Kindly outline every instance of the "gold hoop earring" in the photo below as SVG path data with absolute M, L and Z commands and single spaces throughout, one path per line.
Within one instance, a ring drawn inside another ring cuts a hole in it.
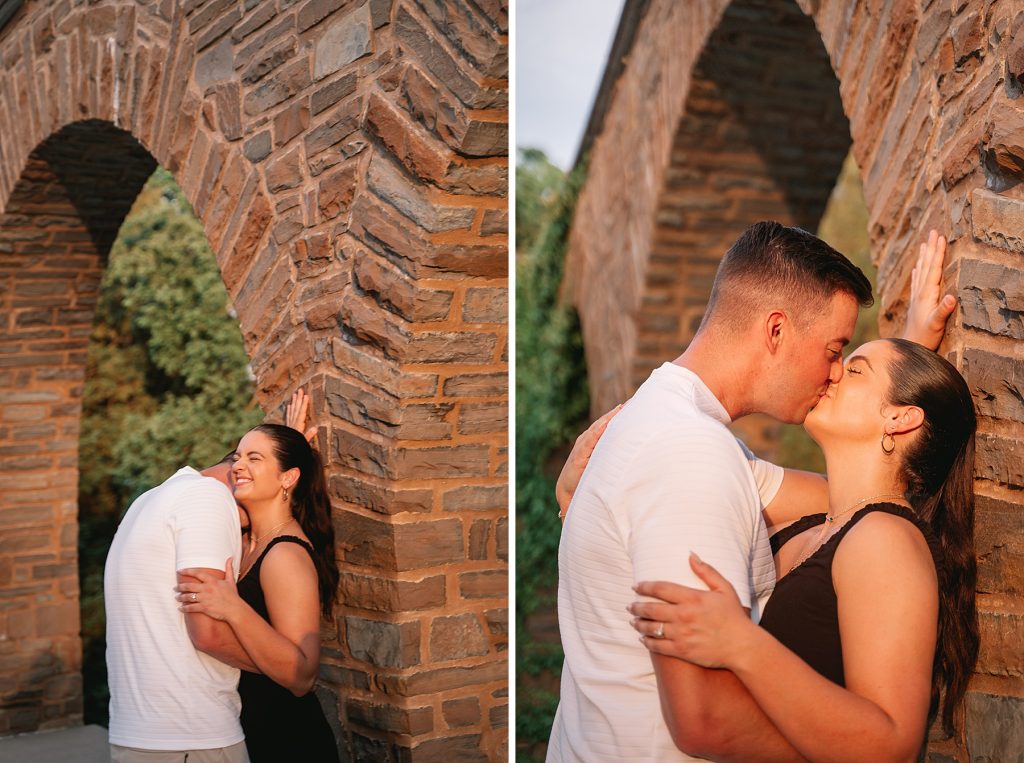
M 894 452 L 896 446 L 896 442 L 893 434 L 889 432 L 885 432 L 882 436 L 881 441 L 881 448 L 886 455 L 888 455 Z M 889 438 L 889 445 L 887 448 L 886 438 Z

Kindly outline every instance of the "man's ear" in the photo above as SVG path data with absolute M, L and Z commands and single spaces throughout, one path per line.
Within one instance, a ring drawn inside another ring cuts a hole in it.
M 890 406 L 885 412 L 887 423 L 886 431 L 895 434 L 905 434 L 914 431 L 924 423 L 924 412 L 919 406 Z
M 780 310 L 773 310 L 765 317 L 763 325 L 765 344 L 770 353 L 774 354 L 778 352 L 783 341 L 784 333 L 787 333 L 789 328 L 789 319 L 785 312 Z

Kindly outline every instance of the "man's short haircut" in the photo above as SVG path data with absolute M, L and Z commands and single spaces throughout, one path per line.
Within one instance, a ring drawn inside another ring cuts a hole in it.
M 840 292 L 850 295 L 861 305 L 867 307 L 873 303 L 870 283 L 859 268 L 819 238 L 799 228 L 785 226 L 775 221 L 763 221 L 750 226 L 736 241 L 724 256 L 719 266 L 701 327 L 712 322 L 734 328 L 742 327 L 767 309 L 784 308 L 803 329 L 826 311 L 833 296 Z

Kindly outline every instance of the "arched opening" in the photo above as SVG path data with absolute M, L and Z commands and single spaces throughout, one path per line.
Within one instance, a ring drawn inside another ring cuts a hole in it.
M 203 228 L 171 174 L 159 167 L 147 182 L 129 212 L 112 247 L 101 283 L 89 349 L 83 394 L 79 462 L 79 571 L 82 613 L 84 722 L 108 725 L 103 586 L 104 559 L 121 516 L 135 497 L 162 481 L 185 463 L 199 468 L 217 462 L 243 432 L 265 418 L 254 398 L 253 380 L 238 325 Z
M 721 255 L 750 223 L 767 218 L 820 233 L 847 254 L 855 246 L 862 267 L 873 276 L 867 245 L 867 219 L 855 163 L 849 158 L 850 130 L 840 97 L 839 84 L 815 24 L 794 2 L 735 0 L 726 8 L 720 22 L 709 37 L 694 68 L 684 113 L 676 131 L 657 206 L 642 302 L 637 317 L 637 342 L 632 369 L 632 388 L 638 387 L 654 367 L 678 354 L 689 343 L 702 318 Z M 793 442 L 793 452 L 809 451 L 804 440 L 764 416 L 743 418 L 734 428 L 759 454 L 792 462 L 780 449 L 780 441 Z M 820 227 L 846 160 L 847 169 L 831 221 Z M 806 465 L 802 454 L 796 462 Z
M 207 456 L 237 432 L 218 431 L 232 405 L 201 395 L 196 346 L 183 344 L 187 335 L 218 342 L 215 363 L 241 363 L 251 411 L 252 389 L 236 321 L 233 340 L 212 332 L 202 313 L 222 309 L 228 298 L 202 229 L 170 175 L 160 169 L 154 177 L 155 159 L 129 134 L 97 119 L 74 123 L 50 137 L 32 153 L 0 222 L 0 307 L 7 323 L 0 341 L 0 475 L 6 495 L 0 556 L 0 595 L 4 597 L 8 655 L 2 673 L 5 689 L 0 696 L 0 734 L 76 724 L 83 719 L 83 667 L 86 678 L 85 721 L 105 722 L 106 708 L 101 569 L 110 538 L 129 499 L 163 478 L 176 462 Z M 196 447 L 186 431 L 199 417 L 212 422 L 206 448 Z M 142 190 L 136 218 L 117 233 Z

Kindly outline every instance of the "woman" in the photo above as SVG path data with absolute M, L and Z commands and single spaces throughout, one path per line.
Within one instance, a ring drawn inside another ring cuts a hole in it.
M 778 533 L 772 543 L 780 579 L 758 627 L 751 622 L 728 583 L 709 566 L 691 557 L 691 567 L 711 588 L 707 593 L 664 582 L 638 584 L 637 592 L 663 601 L 637 601 L 630 608 L 644 644 L 653 652 L 678 657 L 706 667 L 730 669 L 794 749 L 809 760 L 916 760 L 943 689 L 942 720 L 948 734 L 977 656 L 978 636 L 974 598 L 973 513 L 972 481 L 975 416 L 969 389 L 954 367 L 928 349 L 906 340 L 882 340 L 862 346 L 847 360 L 846 373 L 806 419 L 805 427 L 823 449 L 828 467 L 827 512 L 806 517 Z M 765 508 L 766 522 L 780 526 L 821 501 L 823 482 L 787 471 L 779 497 Z M 941 257 L 930 271 L 938 244 L 932 236 L 932 262 L 919 262 L 924 283 L 914 288 L 915 310 L 934 311 Z M 571 467 L 558 497 L 570 494 L 578 473 Z M 595 438 L 593 433 L 584 439 L 576 464 Z
M 200 612 L 227 622 L 259 672 L 242 671 L 238 690 L 242 701 L 241 722 L 252 762 L 300 759 L 304 761 L 338 761 L 335 740 L 312 689 L 318 671 L 320 646 L 319 617 L 331 615 L 339 577 L 334 552 L 334 538 L 322 461 L 297 428 L 266 423 L 248 432 L 238 444 L 232 469 L 235 500 L 246 509 L 251 521 L 250 538 L 241 558 L 237 587 L 229 559 L 225 580 L 200 572 L 193 573 L 199 582 L 183 583 L 176 588 L 184 612 Z

